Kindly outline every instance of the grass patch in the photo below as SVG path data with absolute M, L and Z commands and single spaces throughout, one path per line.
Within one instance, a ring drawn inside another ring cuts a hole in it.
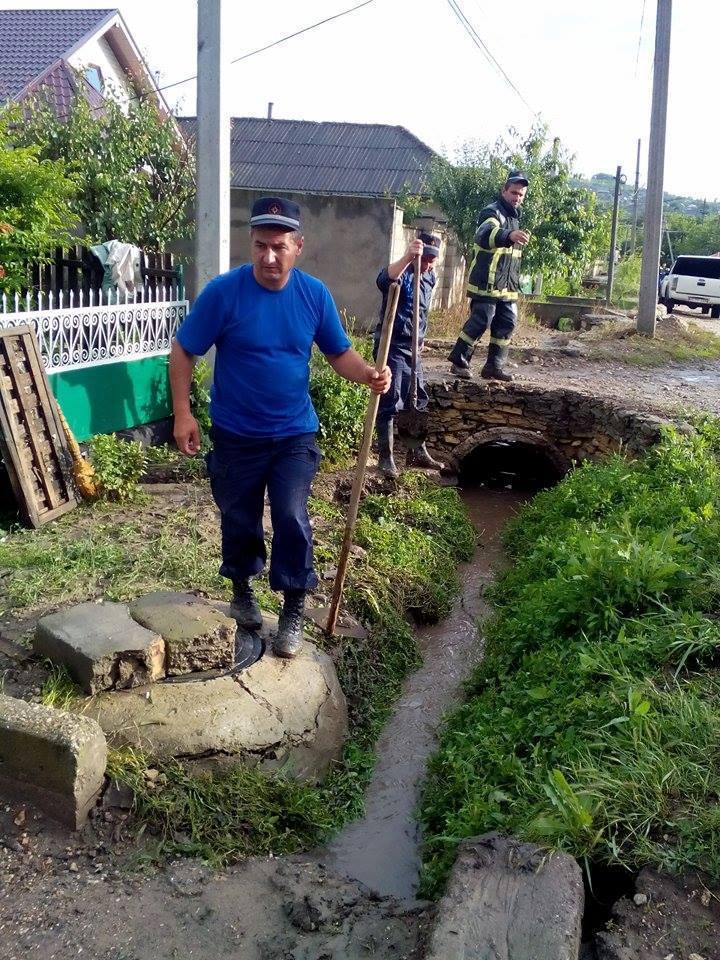
M 363 791 L 374 764 L 374 743 L 399 693 L 403 679 L 419 660 L 409 619 L 433 620 L 445 613 L 457 588 L 456 563 L 471 556 L 476 538 L 456 491 L 434 485 L 423 475 L 407 473 L 391 497 L 368 496 L 361 507 L 357 539 L 367 553 L 350 564 L 346 588 L 346 606 L 371 627 L 368 640 L 317 640 L 332 656 L 348 700 L 350 731 L 343 758 L 320 786 L 303 785 L 280 775 L 268 776 L 243 768 L 213 775 L 193 773 L 181 763 L 160 763 L 136 751 L 113 751 L 108 772 L 134 789 L 136 821 L 159 836 L 159 852 L 193 853 L 218 864 L 253 853 L 285 853 L 316 844 L 362 810 Z M 130 507 L 109 503 L 84 506 L 37 530 L 12 529 L 0 544 L 6 612 L 18 617 L 38 616 L 59 606 L 100 597 L 123 602 L 153 590 L 199 589 L 213 596 L 227 595 L 227 582 L 216 573 L 220 562 L 216 513 L 205 482 L 146 499 Z M 317 496 L 311 502 L 318 566 L 336 563 L 345 520 L 345 505 Z M 60 707 L 68 706 L 75 694 L 64 671 L 54 670 L 43 691 L 43 702 Z M 264 607 L 277 608 L 278 599 L 263 580 L 257 582 Z M 143 776 L 149 765 L 162 770 L 161 787 Z
M 633 330 L 623 333 L 622 337 L 593 343 L 591 349 L 591 359 L 610 360 L 647 368 L 665 365 L 670 362 L 689 362 L 700 359 L 720 359 L 720 336 L 691 324 L 686 330 L 673 325 L 671 330 L 664 331 L 662 323 L 658 325 L 655 338 L 644 337 Z
M 41 702 L 44 706 L 67 710 L 84 696 L 82 690 L 76 685 L 65 666 L 57 666 L 47 661 L 50 672 L 41 689 Z
M 706 419 L 695 437 L 669 433 L 642 461 L 628 462 L 618 456 L 577 469 L 556 488 L 538 495 L 507 528 L 506 544 L 513 563 L 491 592 L 496 612 L 486 627 L 487 657 L 467 685 L 465 702 L 446 719 L 439 751 L 431 762 L 421 810 L 425 836 L 423 894 L 439 895 L 460 839 L 494 829 L 566 851 L 587 862 L 678 870 L 701 869 L 720 879 L 720 695 L 718 606 L 720 601 L 720 427 Z

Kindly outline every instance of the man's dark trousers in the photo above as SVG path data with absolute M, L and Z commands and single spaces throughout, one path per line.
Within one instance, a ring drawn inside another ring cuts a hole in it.
M 448 359 L 456 365 L 465 367 L 469 366 L 476 346 L 486 329 L 490 326 L 490 342 L 504 348 L 508 347 L 517 321 L 517 311 L 516 302 L 491 298 L 473 299 L 470 315 Z
M 265 565 L 266 553 L 262 524 L 265 490 L 269 495 L 273 533 L 269 577 L 270 588 L 279 591 L 304 591 L 314 588 L 318 582 L 312 564 L 312 535 L 307 508 L 308 497 L 321 457 L 314 433 L 282 438 L 264 438 L 242 437 L 214 425 L 209 433 L 214 446 L 207 458 L 212 493 L 221 514 L 222 563 L 219 573 L 234 582 L 241 581 L 259 573 Z
M 406 347 L 391 343 L 388 359 L 388 363 L 392 377 L 390 389 L 380 397 L 377 419 L 381 422 L 392 420 L 398 412 L 403 409 L 409 398 L 411 383 L 412 351 L 410 347 Z M 417 410 L 425 410 L 428 405 L 428 397 L 424 384 L 424 379 L 421 361 L 418 356 L 417 369 L 418 377 L 417 400 Z M 380 345 L 375 341 L 373 356 L 377 360 L 377 352 Z

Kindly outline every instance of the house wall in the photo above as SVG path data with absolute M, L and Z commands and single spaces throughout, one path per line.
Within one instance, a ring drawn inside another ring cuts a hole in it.
M 100 67 L 106 84 L 110 85 L 123 109 L 127 108 L 134 91 L 126 75 L 112 51 L 109 44 L 102 36 L 89 41 L 67 59 L 70 65 L 81 72 L 87 67 L 92 65 Z
M 390 261 L 395 213 L 395 201 L 382 199 L 292 194 L 287 196 L 301 206 L 305 244 L 298 266 L 327 284 L 339 309 L 354 319 L 362 330 L 370 329 L 377 317 L 380 299 L 374 280 L 379 270 Z M 255 200 L 267 193 L 233 189 L 231 193 L 231 265 L 235 266 L 250 260 L 249 227 L 250 210 Z

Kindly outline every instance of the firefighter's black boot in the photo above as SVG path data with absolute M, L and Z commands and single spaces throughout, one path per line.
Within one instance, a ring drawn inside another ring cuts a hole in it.
M 241 626 L 249 630 L 259 630 L 263 623 L 262 614 L 248 579 L 233 582 L 233 596 L 230 608 L 230 614 L 237 622 Z
M 451 362 L 451 371 L 454 376 L 463 379 L 471 379 L 471 375 L 470 365 L 475 347 L 462 338 L 459 337 L 447 359 Z
M 424 442 L 416 449 L 409 448 L 407 452 L 406 463 L 407 467 L 414 467 L 424 469 L 440 470 L 444 465 L 432 457 L 428 451 Z
M 383 475 L 390 478 L 395 479 L 400 475 L 393 457 L 393 446 L 394 442 L 393 427 L 393 419 L 376 421 L 376 429 L 378 441 L 378 451 L 379 455 L 378 464 L 378 468 Z
M 509 350 L 509 346 L 504 346 L 491 342 L 489 345 L 487 359 L 485 364 L 481 371 L 481 377 L 494 380 L 509 382 L 513 380 L 513 376 L 504 369 L 504 363 L 506 362 Z
M 278 656 L 289 659 L 297 654 L 302 644 L 303 636 L 304 604 L 306 595 L 305 591 L 287 590 L 284 594 L 284 602 L 282 611 L 279 618 L 279 629 L 273 645 L 274 652 Z

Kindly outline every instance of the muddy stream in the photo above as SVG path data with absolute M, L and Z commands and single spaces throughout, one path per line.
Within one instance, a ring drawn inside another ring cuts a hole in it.
M 358 879 L 380 893 L 404 899 L 412 898 L 417 886 L 420 866 L 418 829 L 414 817 L 427 761 L 436 746 L 439 721 L 456 699 L 459 686 L 482 656 L 482 646 L 478 639 L 478 623 L 488 612 L 483 596 L 485 586 L 493 579 L 502 559 L 500 535 L 505 524 L 527 497 L 507 489 L 495 490 L 479 487 L 464 489 L 462 496 L 480 539 L 473 559 L 459 568 L 461 587 L 447 619 L 416 632 L 424 664 L 407 679 L 401 697 L 377 744 L 378 760 L 365 799 L 365 817 L 346 826 L 329 848 L 325 862 L 334 872 Z

